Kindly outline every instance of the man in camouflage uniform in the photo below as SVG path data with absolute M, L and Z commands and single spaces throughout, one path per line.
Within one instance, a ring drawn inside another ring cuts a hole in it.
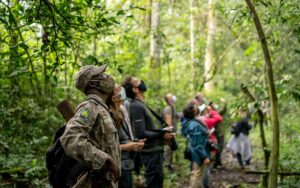
M 77 179 L 77 182 L 71 188 L 75 188 L 117 187 L 116 181 L 120 174 L 120 148 L 118 134 L 106 103 L 112 95 L 114 89 L 115 83 L 112 77 L 104 73 L 107 65 L 99 66 L 101 67 L 89 65 L 82 67 L 78 73 L 76 81 L 76 88 L 83 92 L 87 96 L 87 100 L 81 103 L 77 108 L 75 116 L 67 123 L 64 134 L 61 136 L 60 141 L 67 155 L 75 159 L 81 163 L 91 167 L 92 170 L 81 174 Z M 105 175 L 99 175 L 103 170 L 105 168 Z M 102 179 L 106 176 L 105 180 Z

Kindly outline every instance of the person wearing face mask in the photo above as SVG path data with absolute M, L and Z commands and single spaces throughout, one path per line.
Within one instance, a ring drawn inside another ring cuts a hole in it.
M 169 127 L 175 130 L 177 130 L 177 113 L 175 107 L 176 95 L 175 97 L 172 93 L 168 93 L 165 97 L 165 101 L 167 105 L 164 109 L 163 112 L 163 117 L 164 121 L 168 124 Z M 164 161 L 165 165 L 171 173 L 175 171 L 174 167 L 172 163 L 172 159 L 174 151 L 170 148 L 170 145 L 165 145 L 164 150 Z
M 217 153 L 217 144 L 218 144 L 215 132 L 215 128 L 217 124 L 222 122 L 222 117 L 213 107 L 208 105 L 202 104 L 202 105 L 198 107 L 199 112 L 200 116 L 196 119 L 200 122 L 204 122 L 204 124 L 207 128 L 209 132 L 209 141 L 208 148 L 210 148 L 211 158 L 215 157 Z M 204 187 L 208 187 L 208 177 L 210 173 L 210 166 L 207 166 L 206 171 L 206 173 L 204 179 Z
M 188 146 L 190 150 L 191 154 L 192 170 L 190 178 L 190 188 L 195 188 L 204 187 L 204 181 L 206 166 L 208 166 L 210 162 L 209 155 L 209 151 L 207 147 L 208 141 L 208 137 L 209 133 L 205 125 L 201 124 L 196 118 L 199 113 L 197 104 L 190 102 L 184 107 L 183 112 L 184 118 L 182 122 L 183 127 L 182 128 L 182 134 L 187 138 L 188 142 Z
M 175 133 L 169 133 L 162 131 L 160 125 L 157 123 L 155 123 L 155 118 L 151 112 L 148 108 L 145 103 L 145 97 L 143 93 L 147 91 L 147 87 L 143 80 L 138 78 L 129 76 L 130 77 L 126 77 L 122 85 L 125 88 L 127 96 L 132 99 L 129 110 L 130 120 L 131 118 L 131 123 L 135 131 L 135 136 L 139 139 L 147 139 L 145 143 L 144 147 L 140 152 L 140 157 L 143 164 L 145 168 L 145 183 L 147 188 L 163 188 L 163 150 L 164 140 L 168 141 L 175 138 Z
M 142 139 L 138 141 L 134 141 L 134 138 L 128 113 L 126 108 L 124 104 L 123 104 L 126 99 L 126 93 L 124 88 L 116 85 L 114 90 L 114 94 L 112 97 L 112 102 L 110 108 L 118 130 L 120 144 L 121 150 L 121 177 L 119 178 L 118 185 L 119 188 L 124 188 L 133 187 L 132 180 L 132 171 L 134 167 L 133 157 L 132 152 L 136 152 L 141 150 L 143 148 L 145 140 Z

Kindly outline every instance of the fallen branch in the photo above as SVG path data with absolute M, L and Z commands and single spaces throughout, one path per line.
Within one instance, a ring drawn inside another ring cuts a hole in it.
M 246 170 L 245 173 L 248 174 L 265 174 L 263 175 L 268 174 L 271 172 L 264 170 Z M 279 170 L 278 175 L 285 176 L 300 176 L 300 172 L 294 172 L 296 171 L 292 172 L 293 171 L 289 172 L 280 172 Z
M 7 174 L 23 173 L 25 173 L 25 170 L 23 168 L 19 167 L 15 168 L 14 168 L 3 170 L 0 171 L 0 175 Z

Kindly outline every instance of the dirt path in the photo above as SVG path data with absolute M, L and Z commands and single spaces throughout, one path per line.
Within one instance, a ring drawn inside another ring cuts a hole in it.
M 226 188 L 251 187 L 257 187 L 261 180 L 261 178 L 259 175 L 245 174 L 244 171 L 239 166 L 236 159 L 232 155 L 227 148 L 223 152 L 223 164 L 222 168 L 218 169 L 212 169 L 210 175 L 209 179 L 210 183 L 210 188 Z M 258 162 L 254 160 L 250 166 L 251 169 L 258 169 L 260 165 L 261 166 Z
M 228 149 L 224 149 L 222 156 L 222 160 L 223 166 L 217 169 L 213 168 L 211 169 L 209 177 L 209 188 L 258 188 L 261 181 L 261 175 L 246 174 L 244 170 L 240 168 L 238 164 L 237 159 L 233 157 L 233 156 Z M 165 173 L 164 188 L 189 188 L 189 183 L 190 173 L 184 173 L 180 175 L 176 174 L 169 174 L 165 168 Z M 255 158 L 250 166 L 245 169 L 262 169 L 262 161 L 259 161 Z M 189 162 L 185 161 L 188 164 L 181 164 L 181 166 L 176 165 L 176 169 L 184 169 L 189 168 Z M 142 187 L 135 184 L 134 188 Z M 251 148 L 255 150 L 258 148 Z

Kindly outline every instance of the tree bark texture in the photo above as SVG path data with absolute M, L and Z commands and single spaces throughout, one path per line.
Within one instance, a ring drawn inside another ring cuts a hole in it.
M 159 0 L 153 0 L 151 3 L 151 18 L 150 45 L 150 66 L 151 70 L 149 73 L 149 78 L 151 87 L 155 90 L 160 90 L 161 66 L 161 62 L 160 57 L 161 59 L 161 36 L 159 27 L 160 23 L 160 4 Z
M 160 65 L 160 54 L 161 50 L 160 37 L 159 29 L 160 19 L 159 15 L 160 13 L 160 3 L 156 1 L 152 1 L 151 18 L 151 24 L 150 43 L 150 56 L 151 60 L 150 64 L 151 68 L 158 68 Z
M 271 120 L 273 128 L 272 143 L 272 150 L 271 157 L 270 170 L 269 183 L 268 187 L 271 188 L 277 187 L 278 166 L 279 156 L 279 143 L 280 135 L 279 124 L 277 108 L 277 98 L 274 81 L 273 74 L 271 59 L 267 43 L 262 26 L 261 25 L 260 21 L 254 6 L 251 0 L 245 0 L 249 8 L 252 17 L 254 21 L 259 38 L 260 39 L 263 52 L 266 66 L 267 70 L 267 74 L 269 90 L 269 94 L 271 102 Z
M 209 11 L 208 9 L 207 26 L 207 33 L 206 50 L 205 54 L 204 75 L 205 80 L 209 80 L 211 81 L 206 81 L 204 85 L 204 90 L 205 88 L 206 93 L 211 93 L 213 89 L 213 82 L 211 78 L 213 77 L 213 57 L 214 53 L 213 49 L 214 43 L 214 36 L 216 32 L 216 28 L 215 9 L 215 4 L 217 0 L 210 0 L 208 1 L 208 5 Z
M 193 92 L 195 88 L 195 33 L 194 29 L 195 23 L 194 19 L 195 7 L 195 0 L 190 0 L 190 49 L 191 61 L 192 79 L 191 85 Z
M 264 115 L 262 109 L 259 108 L 257 111 L 257 112 L 259 119 L 260 135 L 263 149 L 264 155 L 265 170 L 268 170 L 269 160 L 270 156 L 270 152 L 267 147 L 267 144 L 265 136 L 264 128 L 263 123 L 264 125 Z M 241 84 L 241 88 L 245 95 L 249 98 L 251 102 L 255 102 L 256 100 L 256 99 L 250 92 L 246 86 L 242 85 Z M 263 177 L 263 181 L 262 183 L 263 187 L 267 187 L 268 185 L 268 180 L 269 174 L 264 174 Z

